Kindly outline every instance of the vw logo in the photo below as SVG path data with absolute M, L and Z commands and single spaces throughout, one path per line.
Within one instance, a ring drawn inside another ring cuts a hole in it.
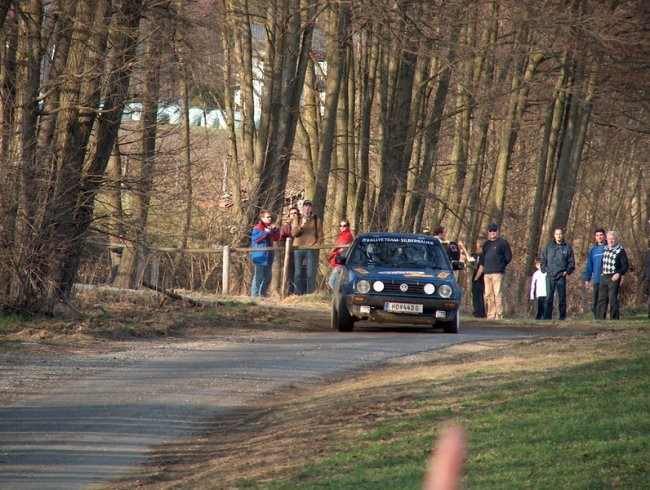
M 405 283 L 401 283 L 399 287 L 401 292 L 404 292 L 408 291 L 408 285 Z

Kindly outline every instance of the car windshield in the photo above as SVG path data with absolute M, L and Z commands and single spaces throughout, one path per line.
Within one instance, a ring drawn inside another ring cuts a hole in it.
M 353 266 L 407 267 L 420 267 L 444 269 L 449 268 L 443 248 L 438 244 L 423 240 L 384 240 L 373 238 L 358 242 L 348 255 L 348 265 Z

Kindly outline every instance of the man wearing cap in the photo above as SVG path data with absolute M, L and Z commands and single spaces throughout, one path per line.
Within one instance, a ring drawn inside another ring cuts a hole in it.
M 480 266 L 475 276 L 474 281 L 476 281 L 483 277 L 485 286 L 485 302 L 488 319 L 499 319 L 503 318 L 503 299 L 502 280 L 507 266 L 512 259 L 512 253 L 510 245 L 507 240 L 499 236 L 499 226 L 493 223 L 488 226 L 488 239 L 483 246 L 483 265 Z

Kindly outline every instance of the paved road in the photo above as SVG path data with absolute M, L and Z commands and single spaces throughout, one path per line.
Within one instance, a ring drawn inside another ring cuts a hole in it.
M 451 344 L 530 336 L 525 333 L 493 328 L 467 328 L 458 336 L 418 331 L 360 329 L 348 335 L 334 332 L 286 334 L 261 338 L 168 345 L 146 361 L 99 370 L 91 375 L 77 377 L 41 392 L 23 395 L 16 401 L 0 409 L 0 489 L 84 489 L 105 487 L 111 481 L 127 475 L 139 464 L 144 462 L 150 447 L 199 430 L 204 422 L 234 408 L 243 406 L 252 398 L 295 384 L 397 357 L 445 347 Z

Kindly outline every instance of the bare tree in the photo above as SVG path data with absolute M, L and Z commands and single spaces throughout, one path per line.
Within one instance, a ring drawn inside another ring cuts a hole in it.
M 134 55 L 142 3 L 134 0 L 111 6 L 110 2 L 76 2 L 73 10 L 56 12 L 48 2 L 46 11 L 39 0 L 11 4 L 11 18 L 17 19 L 16 54 L 20 63 L 16 74 L 15 119 L 2 121 L 4 135 L 12 135 L 6 145 L 8 158 L 2 165 L 10 171 L 9 188 L 16 188 L 17 206 L 2 206 L 2 227 L 14 230 L 8 237 L 0 272 L 5 286 L 2 302 L 8 309 L 51 310 L 59 301 L 67 301 L 72 290 L 85 240 L 92 221 L 94 198 L 100 186 L 118 130 Z M 44 46 L 51 46 L 55 57 L 51 66 L 42 62 L 45 55 Z M 68 44 L 69 48 L 58 52 L 53 48 Z M 55 108 L 54 112 L 42 113 L 40 108 Z M 51 20 L 58 23 L 55 29 L 47 23 Z M 42 118 L 47 124 L 38 125 Z

